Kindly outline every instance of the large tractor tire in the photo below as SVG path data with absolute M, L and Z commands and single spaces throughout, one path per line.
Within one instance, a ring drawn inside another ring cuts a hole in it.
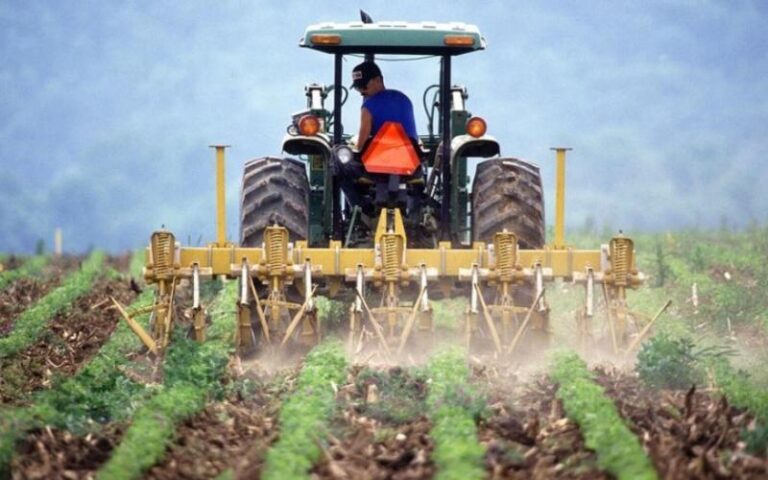
M 307 240 L 309 230 L 309 184 L 304 163 L 293 159 L 285 158 L 264 157 L 247 162 L 244 169 L 241 193 L 240 242 L 243 247 L 261 247 L 265 228 L 276 223 L 286 228 L 289 233 L 289 241 Z
M 473 240 L 492 243 L 494 234 L 505 229 L 516 234 L 521 248 L 532 249 L 543 247 L 545 242 L 545 230 L 543 194 L 540 175 L 538 167 L 523 161 L 511 158 L 498 158 L 478 163 L 472 191 L 472 220 Z
M 494 234 L 506 230 L 517 235 L 519 247 L 523 249 L 541 249 L 545 243 L 545 232 L 543 191 L 538 167 L 524 161 L 512 158 L 497 158 L 478 163 L 472 190 L 472 230 L 473 240 L 492 244 Z M 527 346 L 528 354 L 544 348 L 549 344 L 549 320 L 548 311 L 535 311 L 526 335 L 528 341 L 521 342 Z M 528 285 L 517 289 L 514 297 L 516 305 L 529 307 L 535 299 L 534 289 Z M 491 295 L 490 288 L 486 294 Z

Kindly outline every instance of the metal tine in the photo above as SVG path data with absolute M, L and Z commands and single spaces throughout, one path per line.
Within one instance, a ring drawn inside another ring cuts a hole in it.
M 632 351 L 633 351 L 646 335 L 652 326 L 656 321 L 672 303 L 672 301 L 670 298 L 659 310 L 654 316 L 651 320 L 639 333 L 624 353 L 625 357 L 629 356 Z
M 310 294 L 309 298 L 307 298 L 302 306 L 296 314 L 289 325 L 287 329 L 284 337 L 281 343 L 281 347 L 285 345 L 300 321 L 308 307 L 309 303 L 317 288 L 317 286 L 314 286 Z
M 267 324 L 264 312 L 262 307 L 252 278 L 250 275 L 246 275 L 248 284 L 252 294 L 255 300 L 255 304 L 259 321 L 262 328 L 263 335 L 267 343 L 267 344 L 271 344 L 271 339 L 270 337 L 268 324 Z M 245 268 L 247 268 L 247 263 L 244 263 Z
M 399 356 L 403 351 L 414 324 L 417 315 L 419 310 L 421 301 L 427 290 L 426 287 L 422 287 L 418 297 L 414 304 L 411 312 L 402 332 L 399 347 L 397 352 Z
M 380 325 L 376 320 L 366 301 L 359 292 L 355 290 L 356 294 L 361 301 L 362 305 L 368 316 L 372 324 L 381 344 L 382 348 L 386 353 L 387 357 L 391 357 L 391 352 L 389 348 Z
M 483 314 L 487 324 L 493 340 L 497 353 L 500 354 L 502 353 L 502 349 L 501 342 L 492 319 L 489 311 L 480 289 L 479 284 L 475 283 L 474 287 L 477 292 L 478 296 L 482 308 Z
M 543 289 L 539 291 L 539 292 L 536 298 L 529 308 L 523 321 L 511 343 L 507 350 L 510 355 L 513 353 L 517 346 L 517 345 L 529 323 L 536 305 L 538 304 L 544 293 Z

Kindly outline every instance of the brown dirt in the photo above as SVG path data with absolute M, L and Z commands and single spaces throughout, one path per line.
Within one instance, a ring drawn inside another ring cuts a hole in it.
M 492 416 L 480 424 L 478 431 L 479 440 L 486 446 L 487 451 L 485 461 L 490 479 L 608 479 L 613 477 L 597 467 L 595 453 L 585 447 L 581 432 L 575 423 L 566 418 L 561 404 L 555 397 L 557 387 L 542 376 L 524 384 L 514 379 L 491 379 L 489 384 L 494 385 L 489 401 Z
M 18 268 L 25 262 L 25 258 L 13 255 L 8 256 L 5 260 L 6 261 L 0 262 L 3 266 L 6 271 L 13 270 Z
M 60 282 L 58 278 L 39 279 L 37 278 L 23 278 L 15 281 L 0 292 L 0 337 L 7 336 L 13 328 L 16 318 L 24 311 L 33 305 L 55 287 Z
M 228 401 L 211 404 L 202 412 L 185 422 L 177 429 L 175 443 L 167 452 L 162 462 L 151 469 L 144 477 L 150 479 L 203 479 L 212 478 L 229 468 L 234 470 L 238 478 L 258 478 L 262 467 L 265 453 L 277 436 L 276 422 L 279 405 L 277 398 L 266 392 L 261 391 L 247 398 L 239 397 Z
M 692 389 L 688 391 L 655 391 L 644 388 L 636 377 L 610 370 L 598 370 L 598 381 L 615 402 L 622 416 L 630 422 L 630 426 L 640 439 L 663 478 L 673 480 L 681 479 L 768 478 L 768 462 L 765 458 L 755 457 L 746 452 L 744 443 L 740 439 L 741 431 L 749 426 L 752 419 L 750 415 L 729 405 L 726 399 L 717 394 L 712 395 Z
M 380 399 L 377 391 L 386 392 L 386 386 L 372 390 L 373 381 L 360 382 L 356 377 L 362 370 L 362 366 L 353 368 L 346 385 L 339 388 L 344 407 L 343 411 L 335 420 L 333 430 L 339 432 L 338 436 L 330 434 L 322 459 L 313 467 L 312 478 L 327 479 L 382 479 L 405 480 L 432 478 L 436 469 L 430 459 L 434 444 L 429 436 L 431 424 L 423 415 L 417 415 L 403 422 L 388 417 L 387 411 L 376 408 L 375 402 L 388 402 L 391 406 L 393 399 Z M 409 378 L 407 373 L 396 366 L 383 374 L 386 383 L 396 377 L 405 378 L 407 392 L 422 399 L 426 392 L 426 386 L 418 379 Z M 363 412 L 371 412 L 367 417 Z
M 38 276 L 19 279 L 13 282 L 0 292 L 0 337 L 7 336 L 12 329 L 17 316 L 30 307 L 56 287 L 67 274 L 79 268 L 80 262 L 79 257 L 66 256 L 54 258 L 44 267 L 42 274 Z
M 48 329 L 38 341 L 13 357 L 0 360 L 0 403 L 19 403 L 29 393 L 39 389 L 49 387 L 55 375 L 71 376 L 95 354 L 111 335 L 119 320 L 119 316 L 115 310 L 110 308 L 109 295 L 124 303 L 129 303 L 135 296 L 128 282 L 102 279 L 97 281 L 90 293 L 78 299 L 68 312 L 59 314 L 51 321 Z
M 49 276 L 53 274 L 59 276 L 75 270 L 79 268 L 85 257 L 65 255 L 60 257 L 53 257 L 43 270 L 45 276 Z
M 125 430 L 125 425 L 110 425 L 96 433 L 91 433 L 84 436 L 75 436 L 68 432 L 47 427 L 30 431 L 17 448 L 15 456 L 11 464 L 11 476 L 13 480 L 78 479 L 93 479 L 95 473 L 110 457 L 112 452 L 117 445 Z
M 106 260 L 106 264 L 110 267 L 120 272 L 127 273 L 129 269 L 131 261 L 132 255 L 130 252 L 127 252 L 122 254 L 109 256 Z

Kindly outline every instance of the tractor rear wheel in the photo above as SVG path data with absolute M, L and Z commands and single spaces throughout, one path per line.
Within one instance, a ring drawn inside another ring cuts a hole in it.
M 261 247 L 265 228 L 276 223 L 286 228 L 289 233 L 289 241 L 307 240 L 309 228 L 309 185 L 305 164 L 297 160 L 286 158 L 265 157 L 252 160 L 245 164 L 242 180 L 240 226 L 240 245 L 246 247 Z
M 473 184 L 472 195 L 472 230 L 473 240 L 492 244 L 494 234 L 506 230 L 517 235 L 519 247 L 525 249 L 539 249 L 545 245 L 545 230 L 543 192 L 539 168 L 527 162 L 512 158 L 499 158 L 484 161 L 478 164 Z M 531 340 L 524 343 L 535 349 L 547 347 L 549 334 L 548 311 L 539 312 L 535 310 L 526 337 Z M 533 287 L 525 286 L 516 289 L 514 300 L 517 306 L 529 307 L 535 299 Z
M 538 166 L 513 158 L 498 158 L 478 163 L 472 191 L 472 214 L 473 240 L 489 243 L 493 241 L 493 235 L 505 229 L 516 234 L 521 248 L 534 249 L 544 247 L 545 234 L 543 193 Z

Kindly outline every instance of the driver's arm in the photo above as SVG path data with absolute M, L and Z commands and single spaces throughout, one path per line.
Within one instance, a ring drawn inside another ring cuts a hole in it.
M 372 116 L 368 109 L 363 107 L 361 109 L 361 113 L 360 128 L 358 136 L 356 148 L 359 152 L 362 149 L 371 133 L 373 120 Z

